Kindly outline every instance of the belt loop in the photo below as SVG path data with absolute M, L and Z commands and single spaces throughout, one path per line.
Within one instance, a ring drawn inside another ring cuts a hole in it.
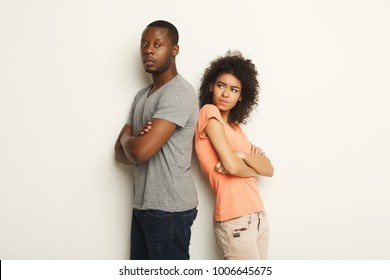
M 265 216 L 264 211 L 261 211 L 262 216 L 264 219 Z

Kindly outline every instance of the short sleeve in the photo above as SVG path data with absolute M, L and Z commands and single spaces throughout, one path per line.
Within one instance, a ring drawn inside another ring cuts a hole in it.
M 215 105 L 211 104 L 205 104 L 201 109 L 199 113 L 199 119 L 197 129 L 200 136 L 201 134 L 207 125 L 208 122 L 210 118 L 214 118 L 219 121 L 224 126 L 224 122 L 221 115 L 219 110 Z
M 195 95 L 190 91 L 184 87 L 178 85 L 177 87 L 172 87 L 162 95 L 159 101 L 157 109 L 153 117 L 158 118 L 165 119 L 176 124 L 181 127 L 184 127 L 190 117 L 194 112 L 198 110 L 198 105 Z

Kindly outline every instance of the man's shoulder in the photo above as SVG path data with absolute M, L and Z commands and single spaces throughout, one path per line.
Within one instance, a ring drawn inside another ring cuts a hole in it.
M 179 73 L 171 82 L 169 85 L 173 88 L 179 89 L 177 88 L 179 88 L 182 90 L 191 94 L 195 94 L 195 92 L 194 88 L 190 82 L 182 76 Z

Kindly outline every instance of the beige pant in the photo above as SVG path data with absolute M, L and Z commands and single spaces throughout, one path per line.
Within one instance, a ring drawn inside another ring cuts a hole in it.
M 265 211 L 261 211 L 225 221 L 220 222 L 214 221 L 214 232 L 218 245 L 221 249 L 226 260 L 239 260 L 262 259 L 267 259 L 268 251 L 268 246 L 269 232 L 267 215 Z

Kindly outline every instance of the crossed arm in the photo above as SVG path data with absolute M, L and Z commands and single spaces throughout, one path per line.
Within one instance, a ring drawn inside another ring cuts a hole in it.
M 215 119 L 211 118 L 206 126 L 204 132 L 210 140 L 220 159 L 215 168 L 219 173 L 232 175 L 242 177 L 249 177 L 259 175 L 273 177 L 273 167 L 270 161 L 259 147 L 252 145 L 251 154 L 240 151 L 233 151 L 229 143 L 221 123 Z M 176 129 L 176 125 L 168 121 L 160 119 L 155 119 L 145 124 L 141 129 L 138 136 L 134 137 L 131 125 L 125 125 L 120 133 L 115 146 L 115 159 L 119 162 L 129 165 L 135 163 L 143 162 L 149 160 L 166 142 Z
M 240 151 L 234 152 L 231 147 L 225 134 L 223 126 L 220 122 L 213 118 L 210 118 L 204 130 L 211 142 L 218 155 L 220 162 L 217 162 L 216 169 L 219 173 L 232 175 L 242 177 L 247 177 L 259 175 L 273 177 L 273 167 L 270 161 L 261 149 L 253 145 L 250 154 Z
M 153 157 L 169 139 L 169 138 L 174 132 L 176 128 L 176 124 L 166 120 L 160 119 L 152 119 L 149 123 L 145 124 L 141 130 L 138 136 L 134 136 L 132 126 L 126 124 L 122 129 L 115 144 L 115 159 L 122 164 L 130 165 L 136 163 L 141 163 L 146 161 Z M 153 130 L 151 129 L 153 123 Z

